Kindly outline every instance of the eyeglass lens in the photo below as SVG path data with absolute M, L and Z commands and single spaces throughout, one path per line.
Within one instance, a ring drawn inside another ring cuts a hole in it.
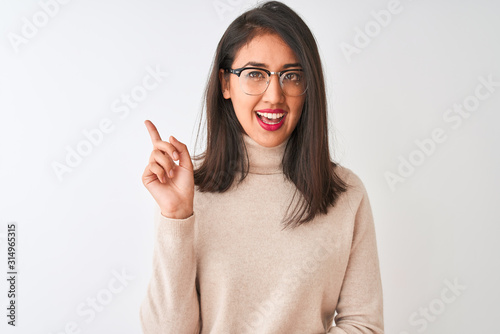
M 270 82 L 270 78 L 267 72 L 256 69 L 243 69 L 239 78 L 241 87 L 246 94 L 253 95 L 259 95 L 265 92 Z M 299 71 L 292 71 L 294 70 L 283 73 L 280 79 L 280 85 L 285 95 L 292 96 L 301 96 L 305 91 L 305 80 L 303 72 Z

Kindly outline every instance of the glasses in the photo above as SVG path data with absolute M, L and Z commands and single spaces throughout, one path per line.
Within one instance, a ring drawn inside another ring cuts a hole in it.
M 270 81 L 270 76 L 274 74 L 278 75 L 281 89 L 285 95 L 294 97 L 303 95 L 307 88 L 304 75 L 302 69 L 291 69 L 278 72 L 273 72 L 257 67 L 243 67 L 245 68 L 231 69 L 225 69 L 225 71 L 237 75 L 239 79 L 240 86 L 245 94 L 254 96 L 263 94 L 268 88 Z

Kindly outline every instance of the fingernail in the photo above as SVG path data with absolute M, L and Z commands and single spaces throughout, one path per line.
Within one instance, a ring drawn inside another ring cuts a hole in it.
M 175 150 L 173 153 L 173 155 L 175 160 L 178 160 L 179 158 L 178 154 Z
M 172 168 L 169 172 L 170 177 L 173 177 L 173 170 Z

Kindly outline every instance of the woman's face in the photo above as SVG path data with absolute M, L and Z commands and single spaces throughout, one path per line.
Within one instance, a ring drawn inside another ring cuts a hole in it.
M 254 96 L 245 94 L 239 84 L 239 76 L 230 73 L 228 82 L 224 78 L 224 73 L 222 69 L 219 76 L 221 80 L 224 99 L 231 99 L 236 115 L 246 134 L 262 146 L 271 147 L 279 145 L 289 137 L 295 128 L 301 115 L 306 94 L 299 96 L 288 96 L 284 94 L 280 86 L 278 75 L 271 75 L 268 88 L 262 95 Z M 278 72 L 287 69 L 302 69 L 294 53 L 286 43 L 277 34 L 264 34 L 255 37 L 238 51 L 232 66 L 233 69 L 252 66 L 266 69 L 272 72 Z M 276 112 L 285 114 L 278 129 L 267 126 L 262 122 L 272 123 L 277 121 L 260 120 L 257 111 L 267 113 Z

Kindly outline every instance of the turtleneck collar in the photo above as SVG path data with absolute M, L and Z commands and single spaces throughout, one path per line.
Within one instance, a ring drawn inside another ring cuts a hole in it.
M 283 172 L 282 160 L 287 143 L 289 139 L 288 138 L 282 143 L 274 147 L 266 147 L 259 144 L 249 136 L 243 132 L 243 140 L 248 153 L 249 165 L 249 173 L 260 174 L 277 174 Z

